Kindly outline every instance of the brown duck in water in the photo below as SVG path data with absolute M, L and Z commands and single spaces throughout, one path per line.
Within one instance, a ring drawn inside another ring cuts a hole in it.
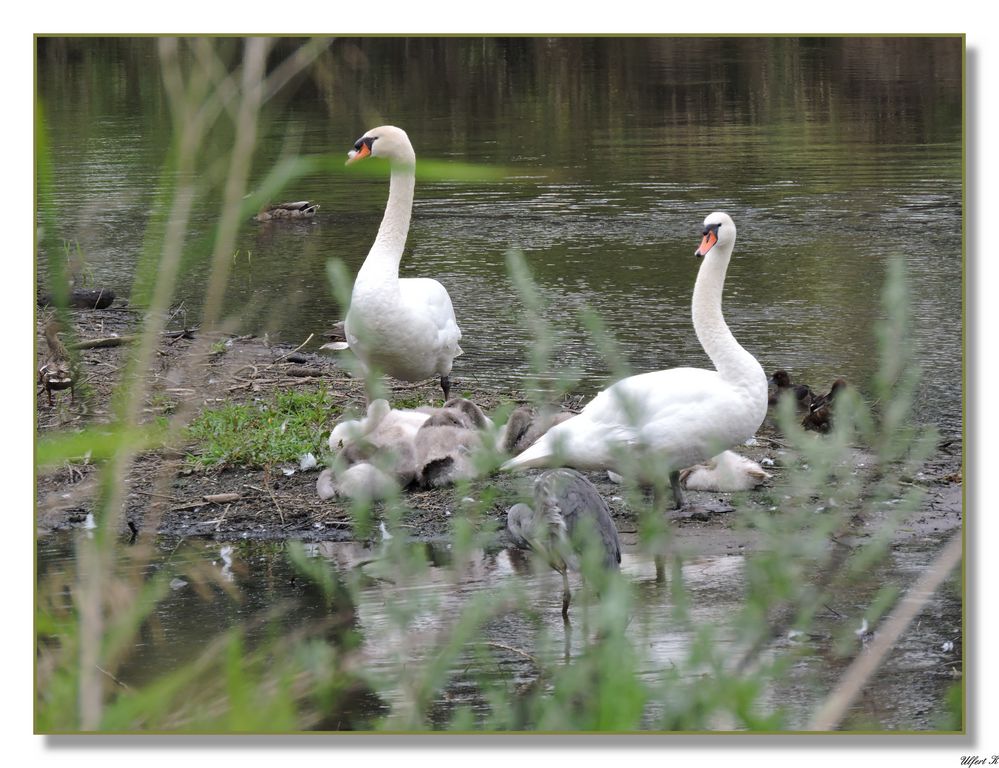
M 41 388 L 39 392 L 43 391 L 47 393 L 49 406 L 53 405 L 52 391 L 71 390 L 71 402 L 75 400 L 74 379 L 72 365 L 67 350 L 57 334 L 64 328 L 57 318 L 52 318 L 47 322 L 44 332 L 49 352 L 38 370 L 38 378 Z
M 296 219 L 313 217 L 319 208 L 319 204 L 313 204 L 308 201 L 299 201 L 279 204 L 267 207 L 259 212 L 253 219 L 262 222 L 278 219 Z
M 802 420 L 802 425 L 805 429 L 823 432 L 828 432 L 831 426 L 833 406 L 836 395 L 848 385 L 844 379 L 840 378 L 833 383 L 828 393 L 814 397 L 808 413 Z

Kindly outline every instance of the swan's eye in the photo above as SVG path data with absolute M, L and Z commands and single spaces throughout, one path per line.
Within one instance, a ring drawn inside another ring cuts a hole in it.
M 366 146 L 370 152 L 372 145 L 377 137 L 363 137 L 357 141 L 354 146 L 354 150 L 359 151 L 361 150 L 362 146 Z

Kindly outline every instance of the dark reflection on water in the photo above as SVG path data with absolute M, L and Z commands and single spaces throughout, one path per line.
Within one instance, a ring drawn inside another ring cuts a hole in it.
M 499 612 L 485 623 L 477 639 L 498 653 L 487 664 L 470 643 L 449 670 L 431 708 L 434 726 L 446 727 L 457 706 L 468 706 L 479 716 L 486 716 L 490 706 L 477 681 L 497 674 L 514 688 L 535 682 L 538 672 L 531 660 L 508 649 L 518 649 L 551 667 L 573 663 L 595 639 L 587 629 L 586 612 L 596 607 L 588 603 L 574 574 L 573 628 L 567 638 L 561 619 L 561 579 L 550 569 L 535 570 L 528 556 L 517 550 L 477 551 L 458 564 L 441 545 L 417 544 L 428 566 L 418 578 L 397 579 L 393 563 L 380 559 L 378 550 L 353 543 L 305 543 L 306 553 L 326 564 L 345 584 L 362 575 L 353 592 L 362 671 L 376 694 L 365 698 L 358 727 L 371 727 L 377 716 L 406 710 L 423 670 L 437 659 L 462 615 L 477 595 L 496 595 L 516 581 L 525 587 L 526 604 Z M 195 660 L 216 636 L 234 626 L 244 627 L 247 648 L 302 629 L 329 616 L 323 601 L 311 595 L 288 561 L 282 543 L 160 540 L 145 572 L 164 572 L 180 581 L 140 629 L 137 643 L 115 677 L 131 687 L 147 684 Z M 869 730 L 934 729 L 942 719 L 939 703 L 951 680 L 950 667 L 960 670 L 961 616 L 960 593 L 951 584 L 934 595 L 917 624 L 905 634 L 851 713 L 850 727 Z M 935 550 L 918 544 L 898 547 L 867 581 L 846 594 L 833 595 L 813 626 L 811 639 L 777 639 L 765 657 L 795 646 L 802 654 L 762 695 L 760 709 L 784 711 L 787 729 L 805 728 L 811 713 L 843 672 L 857 647 L 852 639 L 845 659 L 833 651 L 836 636 L 852 637 L 882 586 L 895 583 L 902 589 L 916 579 L 932 558 Z M 648 557 L 625 551 L 621 571 L 636 595 L 627 635 L 642 660 L 638 675 L 654 691 L 671 668 L 684 668 L 698 638 L 677 623 L 670 586 L 656 583 L 654 564 Z M 699 556 L 685 561 L 682 571 L 690 619 L 696 626 L 724 628 L 739 611 L 746 589 L 745 558 L 741 555 Z M 40 576 L 73 567 L 73 534 L 60 534 L 38 540 Z M 211 568 L 232 590 L 196 586 L 196 574 Z M 726 630 L 713 632 L 721 652 L 735 656 L 739 650 Z M 645 713 L 645 727 L 655 729 L 660 710 L 653 700 Z M 721 720 L 711 727 L 726 730 L 738 724 Z
M 708 364 L 689 326 L 689 300 L 697 265 L 692 256 L 703 216 L 719 208 L 732 213 L 740 232 L 726 290 L 725 311 L 737 335 L 769 371 L 781 367 L 819 388 L 841 375 L 866 386 L 874 371 L 873 325 L 882 314 L 878 296 L 888 255 L 904 254 L 912 282 L 913 316 L 924 378 L 919 415 L 953 434 L 961 429 L 961 42 L 959 38 L 409 39 L 335 39 L 326 58 L 268 109 L 253 182 L 289 147 L 341 157 L 365 128 L 386 121 L 406 127 L 420 157 L 503 166 L 511 178 L 490 184 L 419 183 L 403 275 L 433 275 L 449 287 L 464 335 L 454 378 L 487 387 L 519 388 L 525 382 L 528 335 L 504 268 L 507 248 L 522 249 L 548 301 L 550 321 L 563 333 L 558 365 L 580 372 L 582 392 L 593 392 L 609 372 L 577 317 L 582 304 L 601 313 L 635 370 Z M 127 295 L 169 135 L 169 117 L 157 72 L 154 40 L 41 41 L 38 88 L 49 120 L 61 238 L 80 245 L 93 278 Z M 386 180 L 322 174 L 297 180 L 286 197 L 320 201 L 320 217 L 306 225 L 264 226 L 248 221 L 241 232 L 226 304 L 244 330 L 296 345 L 340 317 L 325 280 L 325 261 L 335 256 L 357 270 L 377 229 L 386 193 Z M 179 298 L 196 318 L 206 267 L 193 245 Z M 194 220 L 195 236 L 210 233 L 218 211 L 208 206 Z

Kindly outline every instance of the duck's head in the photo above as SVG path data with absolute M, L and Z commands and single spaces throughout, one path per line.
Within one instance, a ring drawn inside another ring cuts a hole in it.
M 729 251 L 734 244 L 736 233 L 736 227 L 730 216 L 723 212 L 715 212 L 706 217 L 703 228 L 701 244 L 695 252 L 695 256 L 704 257 L 717 246 L 722 246 L 721 251 Z
M 770 379 L 770 382 L 774 384 L 779 388 L 786 388 L 791 386 L 791 378 L 787 371 L 782 369 L 775 372 Z
M 353 149 L 348 152 L 347 164 L 351 164 L 367 157 L 384 157 L 392 162 L 411 164 L 415 163 L 415 152 L 405 131 L 395 126 L 386 125 L 369 130 L 355 142 Z
M 829 395 L 830 399 L 834 397 L 848 386 L 846 380 L 842 378 L 837 378 L 833 383 Z

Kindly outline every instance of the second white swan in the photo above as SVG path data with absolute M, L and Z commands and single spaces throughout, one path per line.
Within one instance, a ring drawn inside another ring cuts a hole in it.
M 726 272 L 735 243 L 737 227 L 726 213 L 716 212 L 705 218 L 701 243 L 694 255 L 702 259 L 693 291 L 692 318 L 696 336 L 717 370 L 683 367 L 645 373 L 620 380 L 598 394 L 579 414 L 555 426 L 527 449 L 503 465 L 503 470 L 550 466 L 567 466 L 588 470 L 612 470 L 627 475 L 635 460 L 644 463 L 641 480 L 655 484 L 656 478 L 668 474 L 677 509 L 685 504 L 679 480 L 679 471 L 713 456 L 752 437 L 766 417 L 768 403 L 767 378 L 759 362 L 736 341 L 723 318 L 721 304 Z

